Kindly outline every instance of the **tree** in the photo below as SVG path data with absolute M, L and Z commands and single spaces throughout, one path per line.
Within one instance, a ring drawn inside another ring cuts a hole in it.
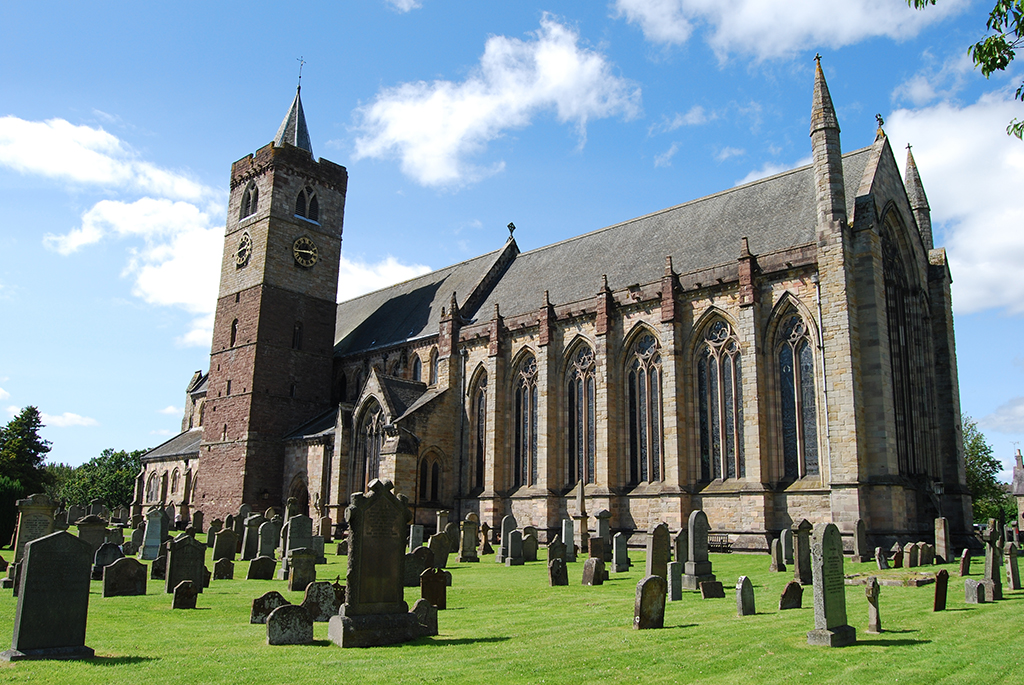
M 973 499 L 973 517 L 975 522 L 982 523 L 991 518 L 1004 519 L 1007 513 L 1010 521 L 1016 518 L 1016 508 L 1012 498 L 1004 485 L 997 480 L 997 475 L 1003 469 L 1000 463 L 993 455 L 993 450 L 977 426 L 976 422 L 968 416 L 962 416 L 963 438 L 967 484 Z
M 28 405 L 4 427 L 0 429 L 0 473 L 21 485 L 25 494 L 42 493 L 49 476 L 42 465 L 51 448 L 51 443 L 38 435 L 43 426 L 38 408 Z
M 50 465 L 49 469 L 52 475 L 53 484 L 52 495 L 66 504 L 76 504 L 85 505 L 93 499 L 100 498 L 108 507 L 129 506 L 134 498 L 135 480 L 141 468 L 141 456 L 149 450 L 119 451 L 107 448 L 97 457 L 82 465 L 73 468 L 65 464 Z
M 1015 58 L 1015 50 L 1024 46 L 1024 0 L 997 0 L 987 20 L 987 28 L 990 33 L 967 50 L 986 78 L 996 71 L 1004 71 Z M 1007 127 L 1007 133 L 1024 140 L 1024 121 L 1014 118 Z M 935 4 L 937 0 L 907 0 L 909 6 L 922 9 Z M 1024 79 L 1016 91 L 1015 99 L 1024 101 Z

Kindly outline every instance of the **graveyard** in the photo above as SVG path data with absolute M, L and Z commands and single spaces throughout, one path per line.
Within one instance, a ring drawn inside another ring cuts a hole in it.
M 248 622 L 253 599 L 274 590 L 294 605 L 302 602 L 303 592 L 289 590 L 287 580 L 245 580 L 247 563 L 236 558 L 231 580 L 213 579 L 196 600 L 196 609 L 174 609 L 164 580 L 147 580 L 146 595 L 103 597 L 101 581 L 91 580 L 85 644 L 95 652 L 94 659 L 0 662 L 0 682 L 67 683 L 215 683 L 320 682 L 366 679 L 370 682 L 678 682 L 682 683 L 1017 682 L 1020 677 L 1020 617 L 1024 609 L 1024 592 L 1004 587 L 1002 601 L 967 605 L 957 563 L 879 571 L 875 562 L 843 561 L 847 622 L 856 632 L 856 642 L 840 649 L 808 645 L 808 634 L 815 626 L 812 586 L 803 587 L 802 608 L 779 611 L 779 598 L 794 571 L 772 572 L 769 554 L 709 554 L 714 574 L 724 586 L 724 599 L 702 599 L 700 593 L 684 589 L 679 600 L 665 602 L 663 629 L 634 630 L 635 591 L 645 572 L 645 550 L 631 547 L 629 569 L 610 573 L 601 585 L 583 586 L 586 553 L 565 564 L 569 585 L 550 587 L 545 546 L 540 547 L 537 560 L 515 565 L 496 564 L 494 554 L 483 554 L 478 563 L 460 562 L 456 553 L 449 556 L 447 570 L 452 576 L 445 609 L 437 612 L 438 634 L 388 646 L 341 649 L 328 638 L 329 622 L 314 622 L 311 645 L 267 645 L 267 626 Z M 347 561 L 331 545 L 316 568 L 316 580 L 345 582 Z M 0 591 L 0 640 L 12 635 L 17 598 L 8 590 Z M 934 584 L 926 581 L 944 568 L 950 575 L 946 610 L 933 612 Z M 753 592 L 754 614 L 738 616 L 735 587 L 740 576 L 746 576 Z M 876 618 L 883 632 L 870 634 L 865 584 L 872 576 L 879 580 Z M 410 607 L 420 598 L 420 587 L 405 587 L 405 600 Z M 969 579 L 980 580 L 984 561 L 976 556 Z M 213 549 L 204 546 L 206 567 L 213 570 Z

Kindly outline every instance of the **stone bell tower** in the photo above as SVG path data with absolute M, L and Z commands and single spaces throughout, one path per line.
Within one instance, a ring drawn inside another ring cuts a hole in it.
M 194 506 L 211 519 L 235 512 L 244 501 L 259 512 L 270 506 L 280 507 L 287 496 L 283 482 L 284 436 L 329 407 L 337 289 L 347 182 L 346 168 L 314 157 L 298 90 L 273 142 L 232 164 L 220 283 L 211 351 L 208 393 Z

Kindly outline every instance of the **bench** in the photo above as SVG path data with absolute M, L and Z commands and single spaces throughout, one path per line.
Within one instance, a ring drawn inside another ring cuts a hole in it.
M 730 552 L 731 544 L 728 534 L 708 534 L 708 548 L 709 552 L 728 553 Z

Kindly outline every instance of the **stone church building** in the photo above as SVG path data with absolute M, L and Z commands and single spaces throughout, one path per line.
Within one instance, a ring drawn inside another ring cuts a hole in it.
M 934 247 L 928 201 L 911 154 L 902 179 L 883 129 L 869 147 L 842 154 L 836 116 L 820 65 L 816 69 L 810 124 L 812 164 L 521 254 L 513 237 L 492 252 L 342 303 L 335 303 L 348 176 L 345 168 L 313 155 L 298 91 L 274 141 L 234 163 L 209 371 L 190 381 L 181 434 L 146 454 L 137 489 L 137 507 L 173 502 L 183 516 L 201 509 L 209 520 L 236 511 L 244 501 L 258 511 L 296 497 L 305 510 L 341 525 L 348 499 L 375 478 L 389 479 L 410 498 L 416 522 L 432 526 L 440 508 L 462 518 L 471 511 L 496 528 L 505 514 L 550 533 L 577 510 L 573 489 L 583 481 L 588 511 L 609 510 L 613 530 L 642 531 L 660 520 L 679 530 L 693 509 L 704 509 L 715 533 L 727 533 L 738 547 L 759 548 L 794 521 L 835 522 L 848 535 L 863 518 L 873 545 L 930 538 L 935 516 L 946 516 L 955 535 L 969 529 L 971 507 L 965 479 L 949 273 L 945 251 Z

